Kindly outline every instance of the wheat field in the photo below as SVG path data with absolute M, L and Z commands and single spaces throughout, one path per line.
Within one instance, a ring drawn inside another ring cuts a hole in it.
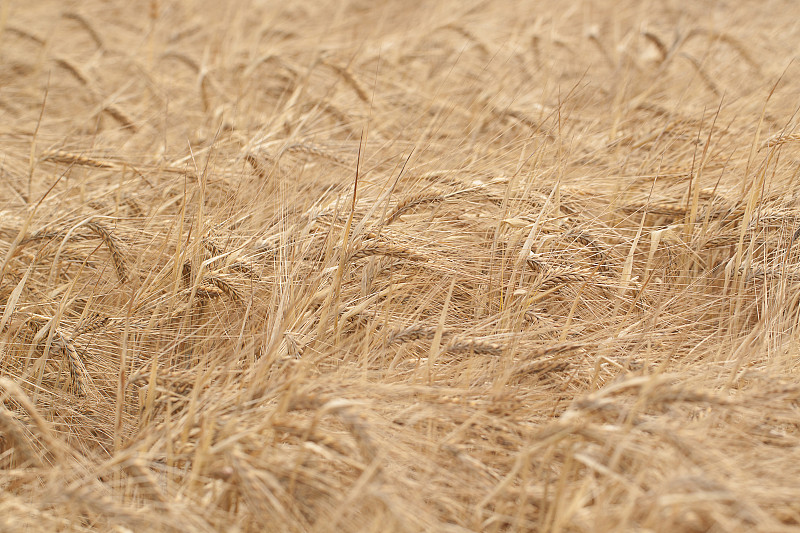
M 800 531 L 800 398 L 798 328 L 800 297 L 800 144 L 797 4 L 789 1 L 388 1 L 149 0 L 0 3 L 0 497 L 0 530 L 11 532 L 411 532 Z

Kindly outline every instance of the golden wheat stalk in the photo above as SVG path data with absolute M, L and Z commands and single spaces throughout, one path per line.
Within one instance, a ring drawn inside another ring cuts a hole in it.
M 44 45 L 46 41 L 45 40 L 26 30 L 15 26 L 5 25 L 4 32 L 12 33 L 18 36 L 28 40 L 36 44 L 40 45 Z
M 423 340 L 432 339 L 435 335 L 437 328 L 425 325 L 426 324 L 418 324 L 405 328 L 394 331 L 390 334 L 387 340 L 388 345 L 411 342 L 418 340 Z
M 91 85 L 87 74 L 77 65 L 67 58 L 61 57 L 54 59 L 55 63 L 57 64 L 69 72 L 77 81 L 91 90 Z
M 360 84 L 348 69 L 329 62 L 322 62 L 327 66 L 336 71 L 354 91 L 360 100 L 361 100 L 365 103 L 369 104 L 370 100 L 369 96 L 366 90 L 362 88 Z
M 531 361 L 523 364 L 515 368 L 513 372 L 514 376 L 542 374 L 552 372 L 559 372 L 569 368 L 571 362 L 556 358 L 551 359 Z
M 75 329 L 71 336 L 72 341 L 80 336 L 90 333 L 99 331 L 105 328 L 111 321 L 110 317 L 101 315 L 98 313 L 93 313 L 91 317 L 86 322 Z
M 219 289 L 234 302 L 238 302 L 242 299 L 239 294 L 226 278 L 223 274 L 207 274 L 203 280 L 204 284 L 207 282 Z
M 263 180 L 267 178 L 269 174 L 269 172 L 266 167 L 259 158 L 252 154 L 245 154 L 245 161 L 251 165 L 257 176 Z
M 203 283 L 197 287 L 196 294 L 200 299 L 208 299 L 219 298 L 225 294 L 224 290 L 209 282 L 210 283 Z
M 57 64 L 69 72 L 76 80 L 87 88 L 94 97 L 100 98 L 98 91 L 91 82 L 89 76 L 77 65 L 66 58 L 61 57 L 53 59 Z M 101 111 L 105 112 L 117 121 L 122 126 L 135 132 L 138 129 L 133 120 L 113 102 L 109 102 L 102 106 Z
M 61 333 L 57 329 L 54 336 L 56 343 L 66 354 L 72 383 L 75 388 L 78 395 L 84 397 L 93 392 L 94 388 L 93 380 L 77 350 L 71 340 Z
M 134 132 L 138 131 L 138 127 L 133 119 L 115 103 L 109 102 L 102 106 L 102 111 L 106 113 L 119 123 L 122 127 L 130 130 Z
M 329 160 L 343 166 L 349 166 L 349 164 L 342 158 L 336 155 L 326 151 L 318 147 L 308 144 L 298 143 L 287 146 L 284 151 L 290 153 L 302 153 L 319 157 Z
M 310 100 L 302 107 L 303 111 L 309 113 L 315 110 L 321 111 L 332 117 L 335 122 L 340 126 L 346 128 L 347 131 L 353 131 L 352 118 L 346 112 L 339 109 L 330 103 L 324 100 Z
M 146 214 L 140 203 L 136 199 L 134 196 L 128 196 L 124 197 L 123 204 L 129 208 L 133 216 L 138 218 L 146 216 Z
M 228 269 L 239 273 L 244 275 L 249 278 L 256 280 L 262 279 L 257 271 L 257 265 L 253 263 L 247 261 L 239 260 L 241 261 L 236 261 L 228 265 Z
M 458 337 L 453 339 L 443 347 L 443 352 L 460 353 L 467 352 L 484 355 L 501 355 L 507 347 L 503 343 L 492 342 L 479 338 L 474 338 Z
M 448 29 L 464 37 L 470 41 L 484 54 L 489 54 L 489 49 L 487 45 L 474 33 L 462 26 L 454 23 L 450 23 L 439 27 L 438 30 Z
M 622 210 L 628 212 L 638 212 L 643 211 L 648 214 L 670 216 L 683 216 L 687 214 L 687 208 L 681 206 L 670 204 L 663 204 L 647 202 L 642 202 L 638 203 L 633 203 L 622 206 Z
M 779 134 L 769 138 L 763 143 L 760 149 L 773 147 L 780 146 L 784 144 L 797 142 L 800 141 L 800 133 L 792 133 L 790 134 Z
M 548 272 L 541 282 L 541 287 L 551 287 L 561 285 L 586 281 L 590 278 L 590 274 L 577 271 L 562 271 L 560 272 L 557 271 L 553 272 Z
M 421 194 L 413 195 L 399 202 L 387 217 L 385 224 L 388 225 L 395 221 L 404 213 L 419 206 L 444 200 L 445 196 L 442 194 L 437 194 L 423 193 Z
M 64 236 L 64 233 L 60 231 L 40 231 L 26 237 L 21 240 L 18 246 L 21 246 L 35 242 L 45 240 L 50 240 Z
M 405 247 L 380 243 L 369 243 L 360 248 L 353 251 L 347 258 L 347 262 L 353 262 L 365 258 L 378 255 L 413 261 L 421 261 L 425 258 L 417 253 Z
M 658 49 L 660 56 L 660 61 L 662 62 L 668 57 L 669 53 L 669 49 L 658 36 L 653 33 L 648 31 L 642 32 L 642 36 L 649 41 Z
M 599 264 L 598 268 L 600 272 L 607 273 L 613 272 L 613 268 L 608 264 L 609 256 L 609 248 L 599 240 L 599 239 L 585 231 L 570 231 L 564 237 L 571 237 L 593 250 L 599 259 Z
M 104 48 L 104 44 L 102 39 L 99 34 L 91 24 L 87 18 L 80 14 L 75 12 L 66 12 L 62 14 L 62 18 L 73 20 L 79 24 L 89 35 L 92 40 L 94 41 L 98 48 Z
M 224 254 L 224 251 L 222 247 L 210 237 L 203 237 L 201 241 L 202 246 L 212 254 L 212 256 L 220 256 Z
M 61 150 L 49 151 L 43 155 L 43 160 L 52 162 L 63 163 L 81 166 L 88 166 L 96 168 L 116 168 L 119 166 L 115 162 L 101 160 L 84 155 Z
M 711 41 L 717 41 L 724 42 L 739 53 L 739 54 L 755 71 L 761 71 L 761 66 L 759 62 L 755 60 L 748 50 L 748 47 L 739 40 L 727 33 L 701 28 L 695 28 L 689 32 L 685 40 L 687 41 L 693 37 L 699 35 L 705 35 Z
M 173 59 L 178 61 L 182 63 L 191 69 L 195 74 L 199 74 L 201 70 L 199 63 L 187 55 L 185 54 L 173 51 L 163 53 L 160 57 L 160 59 Z
M 118 241 L 108 229 L 99 223 L 94 221 L 90 221 L 84 225 L 96 234 L 101 238 L 108 249 L 111 252 L 112 258 L 119 280 L 123 282 L 127 280 L 127 270 L 125 257 L 121 250 Z

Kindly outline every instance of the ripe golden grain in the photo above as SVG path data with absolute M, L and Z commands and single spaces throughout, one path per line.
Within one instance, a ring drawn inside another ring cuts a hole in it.
M 203 282 L 211 284 L 222 291 L 224 294 L 234 302 L 238 302 L 242 299 L 239 294 L 227 279 L 222 274 L 209 274 L 204 277 Z
M 104 44 L 102 39 L 99 34 L 92 25 L 89 20 L 79 13 L 73 12 L 66 12 L 62 14 L 63 18 L 75 21 L 82 27 L 99 48 L 104 48 Z
M 425 260 L 423 256 L 407 248 L 400 246 L 381 243 L 365 243 L 363 246 L 355 250 L 348 255 L 347 262 L 353 262 L 365 258 L 378 255 L 382 256 L 391 257 L 413 261 L 420 261 Z
M 116 165 L 112 162 L 104 161 L 89 157 L 82 154 L 77 154 L 61 150 L 45 153 L 42 160 L 84 166 L 88 166 L 98 168 L 115 168 Z
M 96 234 L 101 238 L 108 249 L 111 253 L 113 263 L 115 267 L 119 280 L 123 282 L 127 280 L 127 269 L 125 257 L 122 252 L 117 239 L 114 236 L 109 229 L 99 223 L 94 221 L 90 221 L 84 225 Z
M 285 151 L 289 153 L 302 153 L 322 158 L 336 163 L 343 166 L 349 166 L 347 162 L 343 158 L 317 147 L 308 144 L 304 144 L 293 144 L 286 147 Z
M 369 104 L 370 98 L 367 92 L 355 78 L 350 70 L 344 67 L 343 67 L 327 61 L 322 63 L 329 67 L 342 77 L 346 83 L 346 84 L 350 86 L 362 102 Z
M 416 325 L 406 328 L 398 330 L 390 334 L 388 338 L 388 344 L 395 344 L 407 342 L 412 342 L 418 340 L 423 340 L 432 339 L 436 332 L 436 328 L 423 324 L 416 324 Z
M 22 531 L 354 531 L 774 531 L 796 527 L 797 360 L 800 313 L 800 217 L 793 87 L 797 7 L 787 2 L 778 13 L 751 2 L 640 3 L 624 0 L 567 7 L 567 2 L 473 2 L 290 2 L 131 2 L 86 0 L 77 7 L 41 0 L 0 10 L 3 135 L 0 231 L 0 528 Z

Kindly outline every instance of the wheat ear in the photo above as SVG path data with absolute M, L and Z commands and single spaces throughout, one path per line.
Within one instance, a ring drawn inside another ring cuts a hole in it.
M 99 236 L 111 253 L 113 262 L 117 272 L 119 280 L 123 282 L 127 280 L 126 266 L 126 262 L 117 240 L 107 228 L 96 222 L 92 221 L 85 224 L 85 226 Z

